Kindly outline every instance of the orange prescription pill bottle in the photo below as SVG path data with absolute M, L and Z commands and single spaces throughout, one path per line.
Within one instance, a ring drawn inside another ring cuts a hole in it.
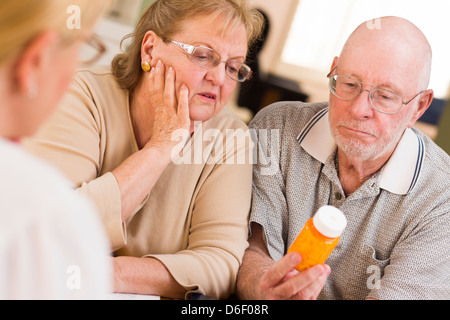
M 343 231 L 347 224 L 347 220 L 344 214 L 338 209 L 332 206 L 323 206 L 318 211 L 306 224 L 296 239 L 290 247 L 288 253 L 296 251 L 300 253 L 302 257 L 301 263 L 295 267 L 298 271 L 302 271 L 315 265 L 324 263 L 337 244 Z

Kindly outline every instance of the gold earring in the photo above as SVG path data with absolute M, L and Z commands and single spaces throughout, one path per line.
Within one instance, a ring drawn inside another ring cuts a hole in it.
M 144 72 L 149 72 L 151 69 L 151 67 L 149 63 L 147 62 L 142 62 L 141 67 Z

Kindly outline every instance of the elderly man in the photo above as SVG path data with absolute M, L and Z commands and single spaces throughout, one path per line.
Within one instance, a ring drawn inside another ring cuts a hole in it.
M 298 102 L 282 102 L 266 108 L 256 116 L 251 125 L 257 133 L 264 129 L 274 133 L 265 141 L 259 136 L 259 144 L 279 145 L 278 152 L 270 155 L 270 161 L 279 161 L 276 172 L 269 174 L 263 170 L 268 161 L 261 161 L 254 168 L 253 200 L 249 244 L 238 278 L 238 296 L 244 299 L 450 299 L 450 157 L 413 126 L 429 106 L 433 98 L 433 90 L 427 90 L 431 66 L 431 49 L 423 33 L 409 21 L 395 17 L 382 17 L 376 23 L 370 22 L 361 24 L 348 39 L 339 57 L 334 58 L 329 76 L 330 92 L 329 104 L 306 104 Z M 303 259 L 299 253 L 285 253 L 305 224 L 323 204 L 337 207 L 346 215 L 348 223 L 339 243 L 324 265 L 317 265 L 299 273 L 293 268 Z

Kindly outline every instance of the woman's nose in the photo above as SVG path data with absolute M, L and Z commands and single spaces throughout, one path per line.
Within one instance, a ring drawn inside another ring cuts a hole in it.
M 208 69 L 205 77 L 207 80 L 212 81 L 214 85 L 220 86 L 224 83 L 227 76 L 226 71 L 226 65 L 223 61 L 216 66 L 210 69 Z

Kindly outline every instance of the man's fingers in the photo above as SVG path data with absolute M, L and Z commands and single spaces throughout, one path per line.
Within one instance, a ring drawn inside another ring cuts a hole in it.
M 308 276 L 308 282 L 304 282 L 302 288 L 298 291 L 296 293 L 291 299 L 306 300 L 316 300 L 322 290 L 324 285 L 327 280 L 331 270 L 328 265 L 318 265 L 304 271 L 304 272 L 308 271 L 309 275 Z
M 318 265 L 305 270 L 292 277 L 280 284 L 272 290 L 273 297 L 279 297 L 283 299 L 288 299 L 309 300 L 316 299 L 323 287 L 329 274 L 328 269 L 323 265 Z
M 264 288 L 270 288 L 275 286 L 282 281 L 289 272 L 297 265 L 301 262 L 301 257 L 299 253 L 295 252 L 291 252 L 275 263 L 264 275 L 261 280 L 261 286 Z

